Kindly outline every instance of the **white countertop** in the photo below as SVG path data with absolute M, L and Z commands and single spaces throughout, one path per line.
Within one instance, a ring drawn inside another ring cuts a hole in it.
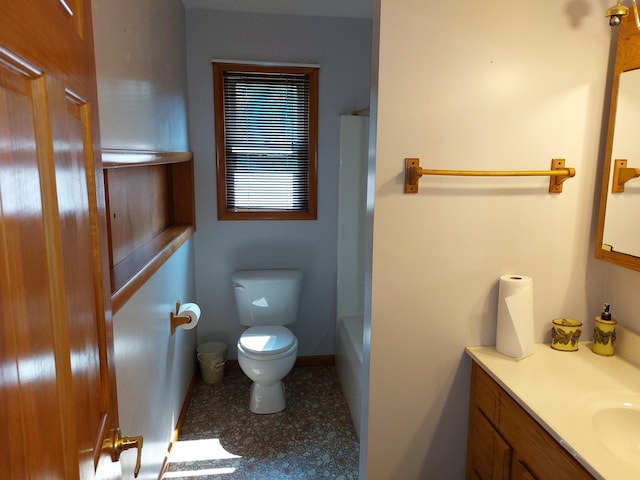
M 618 326 L 617 332 L 616 355 L 611 357 L 598 356 L 591 351 L 591 342 L 580 342 L 578 351 L 572 352 L 556 351 L 547 344 L 538 344 L 534 354 L 519 361 L 499 353 L 494 346 L 472 346 L 466 348 L 466 352 L 594 476 L 599 479 L 614 480 L 627 480 L 640 479 L 640 472 L 616 457 L 593 432 L 590 410 L 603 398 L 624 397 L 640 398 L 640 366 L 637 361 L 640 354 L 640 336 Z

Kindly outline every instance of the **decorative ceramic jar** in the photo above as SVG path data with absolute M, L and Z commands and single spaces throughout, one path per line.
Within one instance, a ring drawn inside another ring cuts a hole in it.
M 578 350 L 578 344 L 581 333 L 582 322 L 577 320 L 561 318 L 552 320 L 552 339 L 551 348 L 562 351 L 574 351 Z

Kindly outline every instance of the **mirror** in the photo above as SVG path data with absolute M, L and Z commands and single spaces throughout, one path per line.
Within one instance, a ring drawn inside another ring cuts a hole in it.
M 595 257 L 628 268 L 640 271 L 640 216 L 638 212 L 640 205 L 640 178 L 628 180 L 624 185 L 624 192 L 612 193 L 616 160 L 627 160 L 627 168 L 640 169 L 640 137 L 637 132 L 640 127 L 640 32 L 637 27 L 633 15 L 623 17 L 619 28 L 613 81 L 611 95 L 600 202 Z
M 607 191 L 606 211 L 602 243 L 609 246 L 613 251 L 623 252 L 640 258 L 640 216 L 637 211 L 640 206 L 640 182 L 630 181 L 624 185 L 624 192 L 614 192 L 613 186 L 615 182 L 615 161 L 621 159 L 628 159 L 627 168 L 631 165 L 640 165 L 640 138 L 638 131 L 640 124 L 640 69 L 620 73 L 617 103 L 617 111 L 616 115 L 609 172 L 609 187 Z

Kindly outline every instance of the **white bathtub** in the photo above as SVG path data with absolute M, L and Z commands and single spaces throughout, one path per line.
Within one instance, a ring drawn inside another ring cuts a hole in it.
M 363 349 L 363 318 L 361 314 L 356 316 L 346 316 L 338 319 L 335 362 L 338 375 L 350 411 L 356 434 L 360 437 L 361 409 L 362 375 Z

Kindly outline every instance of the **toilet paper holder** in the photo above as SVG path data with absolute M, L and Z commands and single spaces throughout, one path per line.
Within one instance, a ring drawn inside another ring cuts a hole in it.
M 171 335 L 174 335 L 177 328 L 181 325 L 190 323 L 191 319 L 189 316 L 183 315 L 178 315 L 180 308 L 180 302 L 176 302 L 175 312 L 170 312 Z

